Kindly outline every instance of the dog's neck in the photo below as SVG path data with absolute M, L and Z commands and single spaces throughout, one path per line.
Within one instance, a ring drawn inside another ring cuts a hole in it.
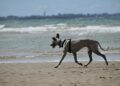
M 69 44 L 69 50 L 68 50 L 71 54 L 71 39 L 64 39 L 62 42 L 61 38 L 58 43 L 59 48 L 63 48 L 63 47 L 67 45 L 65 44 Z
M 61 38 L 58 43 L 59 48 L 63 48 L 66 41 L 66 40 L 65 38 L 62 42 Z
M 58 43 L 59 48 L 63 48 L 68 42 L 70 42 L 71 39 L 64 39 L 62 42 L 61 38 Z

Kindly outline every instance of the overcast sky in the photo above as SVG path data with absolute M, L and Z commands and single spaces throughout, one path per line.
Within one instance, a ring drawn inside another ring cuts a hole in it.
M 13 15 L 21 16 L 38 15 L 43 15 L 44 10 L 48 16 L 49 15 L 61 13 L 81 13 L 85 14 L 88 13 L 120 13 L 120 0 L 0 0 L 0 16 L 4 16 Z

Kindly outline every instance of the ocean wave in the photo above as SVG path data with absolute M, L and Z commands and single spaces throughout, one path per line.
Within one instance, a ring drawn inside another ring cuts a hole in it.
M 23 28 L 4 28 L 0 30 L 0 32 L 18 32 L 22 33 L 27 32 L 36 32 L 43 31 L 47 31 L 47 29 L 43 27 L 27 27 Z
M 1 25 L 0 33 L 1 32 L 16 32 L 25 33 L 23 32 L 27 33 L 25 32 L 31 33 L 38 32 L 51 31 L 61 31 L 66 29 L 64 29 L 66 26 L 66 24 L 65 24 L 59 23 L 61 24 L 50 25 L 46 25 L 33 27 L 29 27 L 15 28 L 5 28 Z
M 16 32 L 25 33 L 23 32 L 27 33 L 25 32 L 31 33 L 38 32 L 53 31 L 68 31 L 73 32 L 74 31 L 79 32 L 80 35 L 84 34 L 93 33 L 113 33 L 120 32 L 120 26 L 111 26 L 113 27 L 105 26 L 90 26 L 80 27 L 76 26 L 76 27 L 65 25 L 67 24 L 57 24 L 53 25 L 46 25 L 34 27 L 30 27 L 16 28 L 5 28 L 5 25 L 0 25 L 0 32 Z
M 106 26 L 88 26 L 84 27 L 74 27 L 76 28 L 72 27 L 68 30 L 75 31 L 76 31 L 76 35 L 78 33 L 80 35 L 91 34 L 95 33 L 93 34 L 98 33 L 113 33 L 120 32 L 120 26 L 114 26 L 110 27 Z
M 0 25 L 0 29 L 5 27 L 5 25 Z

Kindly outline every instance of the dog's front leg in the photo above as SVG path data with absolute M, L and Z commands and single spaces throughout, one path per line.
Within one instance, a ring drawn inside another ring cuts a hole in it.
M 75 62 L 76 63 L 82 66 L 82 63 L 79 63 L 77 59 L 77 53 L 73 53 L 74 58 Z
M 62 58 L 59 63 L 55 68 L 58 68 L 60 64 L 61 64 L 67 53 L 68 52 L 64 52 L 63 56 L 62 57 Z

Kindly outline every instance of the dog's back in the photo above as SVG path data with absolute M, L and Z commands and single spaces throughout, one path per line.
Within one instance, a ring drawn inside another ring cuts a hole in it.
M 97 41 L 88 39 L 84 39 L 86 40 L 72 40 L 71 43 L 71 50 L 72 52 L 76 52 L 83 48 L 84 47 L 92 48 L 93 46 L 95 49 L 95 45 L 97 48 Z M 65 47 L 65 50 L 70 50 L 68 49 L 69 45 L 68 43 Z

